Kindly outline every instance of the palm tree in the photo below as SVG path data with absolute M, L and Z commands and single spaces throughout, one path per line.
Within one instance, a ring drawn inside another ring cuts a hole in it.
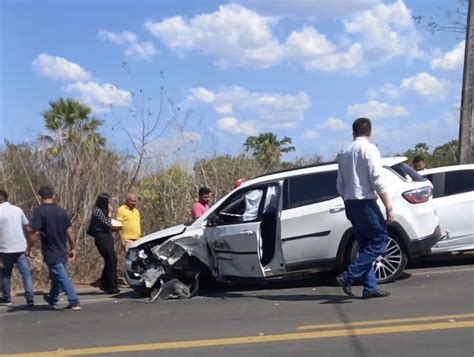
M 435 162 L 435 166 L 446 166 L 458 164 L 458 160 L 457 153 L 459 148 L 459 144 L 458 140 L 453 140 L 445 144 L 439 146 L 434 149 L 433 154 L 433 158 Z
M 59 100 L 49 103 L 50 109 L 42 113 L 45 120 L 45 127 L 51 133 L 46 135 L 40 135 L 37 139 L 38 141 L 49 144 L 48 152 L 55 154 L 64 146 L 70 144 L 79 144 L 84 145 L 89 149 L 96 151 L 103 149 L 106 143 L 106 139 L 100 135 L 97 130 L 104 122 L 91 116 L 91 108 L 77 100 L 68 98 L 66 99 L 60 98 Z
M 428 144 L 420 142 L 416 144 L 414 149 L 415 151 L 416 152 L 420 154 L 428 154 L 429 150 L 429 148 Z
M 285 136 L 282 140 L 278 140 L 276 135 L 270 132 L 262 133 L 257 136 L 249 136 L 246 140 L 244 144 L 246 151 L 251 151 L 253 156 L 262 164 L 268 168 L 276 165 L 280 163 L 280 160 L 283 153 L 287 153 L 295 150 L 295 147 L 291 145 L 293 140 L 289 137 Z

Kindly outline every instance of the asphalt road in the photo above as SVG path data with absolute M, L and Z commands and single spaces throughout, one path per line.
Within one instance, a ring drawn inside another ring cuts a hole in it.
M 474 356 L 474 255 L 470 255 L 447 260 L 443 259 L 430 262 L 415 262 L 404 277 L 395 283 L 380 287 L 393 293 L 389 298 L 370 300 L 348 300 L 336 284 L 332 273 L 281 280 L 257 287 L 241 286 L 232 289 L 219 288 L 188 300 L 159 301 L 149 304 L 146 299 L 137 299 L 132 292 L 125 289 L 121 294 L 112 297 L 91 289 L 80 291 L 83 310 L 78 312 L 52 311 L 38 298 L 35 308 L 25 308 L 21 297 L 15 297 L 13 307 L 0 307 L 0 356 L 11 354 L 19 356 L 64 356 L 79 355 L 110 356 L 255 356 L 412 356 Z

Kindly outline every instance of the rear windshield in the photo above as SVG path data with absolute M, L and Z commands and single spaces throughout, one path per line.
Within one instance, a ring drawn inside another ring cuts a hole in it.
M 426 179 L 422 177 L 419 173 L 408 165 L 404 163 L 400 163 L 395 165 L 391 166 L 391 169 L 397 173 L 403 178 L 406 180 L 411 181 L 425 181 Z

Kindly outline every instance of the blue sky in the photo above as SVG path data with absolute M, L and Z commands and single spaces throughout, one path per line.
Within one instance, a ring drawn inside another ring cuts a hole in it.
M 445 9 L 454 10 L 458 4 L 455 0 L 359 0 L 243 0 L 234 2 L 182 0 L 178 1 L 46 0 L 0 0 L 0 37 L 0 139 L 17 143 L 31 141 L 44 131 L 42 112 L 48 108 L 48 102 L 63 97 L 78 98 L 93 108 L 95 116 L 106 121 L 101 131 L 113 149 L 131 150 L 131 140 L 139 137 L 142 118 L 150 126 L 163 98 L 163 111 L 158 130 L 152 136 L 148 151 L 156 159 L 207 157 L 214 154 L 239 153 L 247 136 L 267 131 L 292 138 L 297 149 L 285 159 L 318 154 L 329 160 L 351 139 L 350 125 L 355 117 L 366 116 L 373 119 L 374 131 L 373 139 L 384 155 L 392 155 L 413 147 L 418 142 L 427 142 L 431 148 L 457 138 L 464 48 L 464 40 L 449 33 L 430 34 L 412 19 L 412 14 L 440 19 Z

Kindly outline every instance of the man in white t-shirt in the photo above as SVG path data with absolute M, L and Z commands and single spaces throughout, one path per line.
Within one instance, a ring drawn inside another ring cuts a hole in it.
M 25 291 L 25 297 L 28 306 L 34 306 L 34 297 L 31 272 L 25 253 L 27 249 L 27 241 L 25 237 L 27 233 L 28 221 L 22 210 L 8 202 L 8 195 L 4 190 L 0 190 L 0 258 L 3 264 L 2 275 L 2 296 L 0 299 L 0 306 L 11 306 L 11 292 L 10 283 L 13 267 L 16 265 L 21 274 Z

